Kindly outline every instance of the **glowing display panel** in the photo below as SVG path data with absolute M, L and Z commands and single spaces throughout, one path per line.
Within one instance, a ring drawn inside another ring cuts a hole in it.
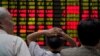
M 65 32 L 71 36 L 77 44 L 78 46 L 79 44 L 79 42 L 77 38 L 77 26 L 78 22 L 82 19 L 84 19 L 84 20 L 88 18 L 96 18 L 96 19 L 100 18 L 99 13 L 100 13 L 99 6 L 99 1 L 97 0 L 80 0 L 82 1 L 78 0 L 8 0 L 10 1 L 4 0 L 0 0 L 0 6 L 7 8 L 11 13 L 13 17 L 13 21 L 15 22 L 14 29 L 14 33 L 19 36 L 20 36 L 24 39 L 26 39 L 26 36 L 30 33 L 37 31 L 40 31 L 44 29 L 48 29 L 54 27 L 58 27 L 62 28 Z M 45 37 L 43 36 L 41 36 L 38 40 L 39 45 L 41 45 L 45 46 Z M 65 45 L 70 45 L 67 41 Z

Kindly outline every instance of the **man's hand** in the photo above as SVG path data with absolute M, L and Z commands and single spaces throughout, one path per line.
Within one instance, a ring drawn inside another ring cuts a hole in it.
M 61 35 L 62 36 L 66 34 L 61 28 L 54 27 L 54 30 L 57 35 Z
M 54 28 L 50 28 L 52 29 L 44 30 L 43 31 L 44 35 L 48 36 L 57 35 L 57 33 Z

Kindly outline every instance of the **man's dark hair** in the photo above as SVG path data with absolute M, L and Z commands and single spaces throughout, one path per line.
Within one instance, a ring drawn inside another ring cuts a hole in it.
M 99 43 L 100 37 L 100 21 L 96 19 L 90 19 L 88 20 L 82 20 L 79 22 L 77 30 L 78 30 L 78 37 L 81 43 L 86 46 L 95 46 Z
M 55 49 L 59 48 L 64 45 L 64 41 L 65 42 L 62 38 L 62 36 L 58 35 L 56 36 L 47 36 L 46 41 L 47 44 L 50 48 Z

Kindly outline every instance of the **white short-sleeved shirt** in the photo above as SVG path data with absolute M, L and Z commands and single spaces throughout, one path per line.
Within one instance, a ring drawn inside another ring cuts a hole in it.
M 31 54 L 31 56 L 60 56 L 60 54 L 59 53 L 55 54 L 50 51 L 48 51 L 44 49 L 40 48 L 40 47 L 37 43 L 32 41 L 29 46 L 29 50 Z
M 27 46 L 26 47 L 26 43 L 19 37 L 7 34 L 5 31 L 0 29 L 0 56 L 31 56 Z

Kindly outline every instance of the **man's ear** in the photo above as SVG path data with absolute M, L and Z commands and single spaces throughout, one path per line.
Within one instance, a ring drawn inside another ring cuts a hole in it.
M 0 28 L 2 28 L 2 25 L 0 21 Z
M 1 25 L 1 20 L 0 23 L 0 28 L 2 24 Z
M 0 21 L 0 25 L 1 25 L 3 21 L 1 19 Z
M 0 29 L 3 29 L 3 26 L 1 20 L 0 23 Z

